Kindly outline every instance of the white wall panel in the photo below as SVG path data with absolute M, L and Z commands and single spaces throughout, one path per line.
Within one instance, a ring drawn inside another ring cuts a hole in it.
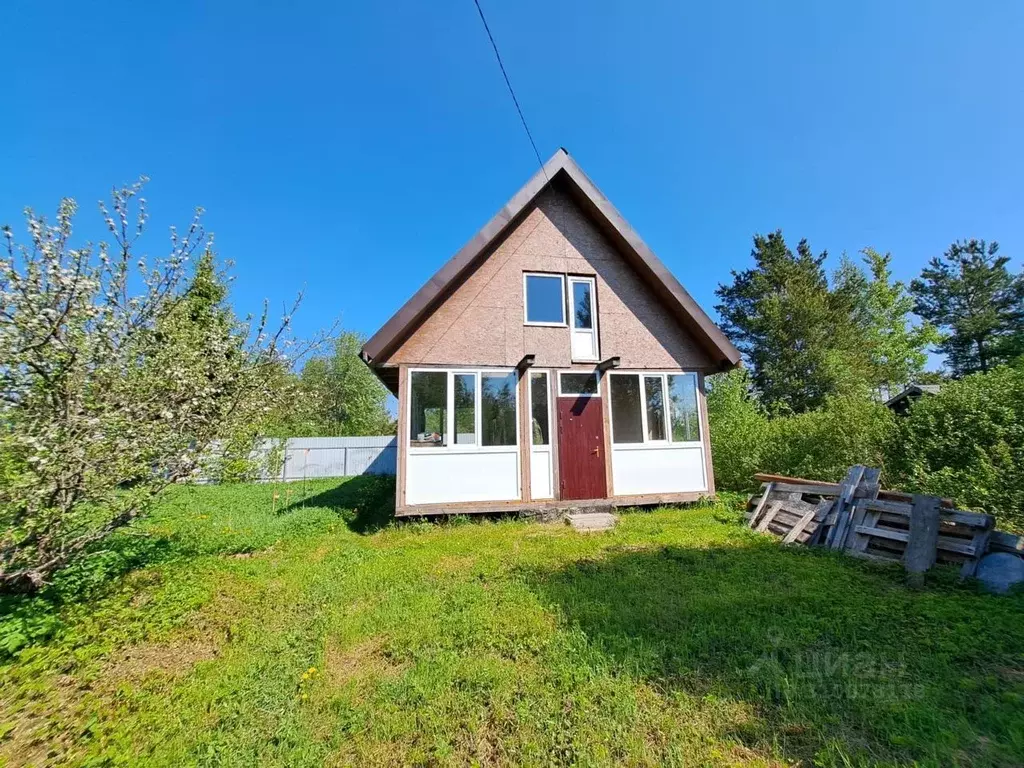
M 646 494 L 660 494 L 703 491 L 707 490 L 704 468 L 703 450 L 700 445 L 689 446 L 626 448 L 613 446 L 612 457 L 612 468 L 614 492 L 616 496 L 626 496 Z
M 406 464 L 406 501 L 407 505 L 483 501 L 519 500 L 519 461 L 517 448 L 510 451 L 496 452 L 475 451 L 462 453 L 440 450 L 436 453 L 409 453 Z
M 534 447 L 531 451 L 531 499 L 548 499 L 553 498 L 552 479 L 552 452 L 549 447 L 544 449 Z

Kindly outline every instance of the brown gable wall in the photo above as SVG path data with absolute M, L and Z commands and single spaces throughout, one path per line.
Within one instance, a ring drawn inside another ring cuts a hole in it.
M 524 326 L 523 273 L 532 271 L 596 275 L 600 352 L 603 359 L 619 355 L 622 368 L 712 370 L 713 363 L 696 341 L 670 317 L 630 266 L 566 194 L 549 188 L 540 195 L 536 204 L 462 285 L 390 356 L 387 365 L 480 365 L 513 366 L 526 354 L 535 354 L 537 367 L 567 367 L 571 366 L 569 329 Z

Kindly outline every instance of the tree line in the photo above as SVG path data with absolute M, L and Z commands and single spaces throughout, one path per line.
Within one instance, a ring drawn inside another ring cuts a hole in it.
M 753 267 L 732 273 L 732 281 L 716 290 L 723 328 L 744 356 L 756 396 L 771 414 L 799 414 L 821 407 L 829 397 L 859 392 L 894 393 L 908 383 L 960 377 L 994 368 L 1024 355 L 1024 271 L 1014 274 L 996 242 L 970 240 L 954 242 L 941 256 L 935 256 L 909 286 L 892 278 L 891 256 L 866 247 L 859 263 L 845 256 L 830 275 L 826 269 L 827 251 L 815 254 L 805 239 L 793 251 L 780 231 L 754 236 Z M 944 354 L 948 371 L 926 371 L 928 349 Z

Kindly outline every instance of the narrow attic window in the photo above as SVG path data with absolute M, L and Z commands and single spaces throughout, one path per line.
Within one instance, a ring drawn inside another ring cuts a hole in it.
M 564 278 L 560 275 L 542 274 L 532 274 L 526 273 L 524 277 L 525 311 L 525 323 L 531 325 L 566 326 L 565 307 L 566 307 Z

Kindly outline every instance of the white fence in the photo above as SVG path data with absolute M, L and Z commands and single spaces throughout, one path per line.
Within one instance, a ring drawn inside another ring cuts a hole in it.
M 396 438 L 392 436 L 362 436 L 358 437 L 290 438 L 284 441 L 283 452 L 283 462 L 280 474 L 265 479 L 277 481 L 290 481 L 314 478 L 342 477 L 368 474 L 391 475 L 396 474 Z M 257 450 L 267 452 L 281 447 L 278 440 L 268 440 Z

